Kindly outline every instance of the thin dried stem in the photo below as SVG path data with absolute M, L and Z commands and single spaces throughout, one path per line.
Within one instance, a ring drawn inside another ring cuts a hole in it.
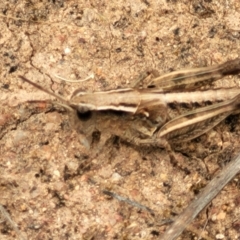
M 240 170 L 240 154 L 231 162 L 216 176 L 212 180 L 202 191 L 195 200 L 194 199 L 190 205 L 176 218 L 174 222 L 159 239 L 164 240 L 172 240 L 177 239 L 180 235 L 195 218 L 219 193 L 223 188 Z
M 87 77 L 85 79 L 79 80 L 71 80 L 67 79 L 55 74 L 54 77 L 55 77 L 66 82 L 73 83 L 77 83 L 87 81 L 91 79 L 94 79 L 95 75 L 94 77 L 94 73 L 91 74 Z
M 11 218 L 9 214 L 1 204 L 0 205 L 0 211 L 2 215 L 5 219 L 10 225 L 14 230 L 18 236 L 20 240 L 25 240 L 27 239 L 23 237 L 17 225 Z

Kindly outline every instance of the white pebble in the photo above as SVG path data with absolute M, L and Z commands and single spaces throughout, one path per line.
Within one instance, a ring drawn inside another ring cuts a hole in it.
M 224 239 L 225 236 L 222 234 L 217 234 L 216 237 L 216 239 Z

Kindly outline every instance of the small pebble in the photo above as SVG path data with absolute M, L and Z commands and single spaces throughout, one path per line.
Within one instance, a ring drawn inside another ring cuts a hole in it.
M 66 55 L 70 53 L 71 53 L 71 49 L 68 47 L 67 46 L 64 50 L 64 52 Z
M 222 234 L 217 234 L 216 237 L 216 239 L 224 239 L 225 236 Z
M 112 179 L 113 181 L 117 181 L 121 180 L 122 177 L 120 177 L 122 176 L 117 173 L 113 173 L 112 175 Z

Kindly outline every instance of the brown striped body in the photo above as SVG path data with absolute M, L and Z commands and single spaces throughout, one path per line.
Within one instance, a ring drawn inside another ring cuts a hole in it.
M 21 76 L 20 78 L 38 88 L 46 92 L 62 101 L 66 107 L 77 111 L 81 113 L 90 112 L 94 113 L 89 123 L 83 123 L 83 130 L 88 129 L 87 124 L 92 127 L 94 122 L 98 123 L 94 129 L 105 132 L 106 128 L 106 124 L 113 123 L 118 127 L 112 130 L 116 135 L 120 135 L 128 141 L 132 141 L 138 144 L 155 144 L 160 145 L 161 139 L 167 139 L 171 142 L 175 142 L 189 140 L 201 135 L 212 128 L 229 115 L 238 111 L 240 99 L 240 89 L 235 88 L 227 89 L 205 90 L 195 90 L 207 83 L 211 84 L 214 81 L 228 75 L 236 75 L 240 73 L 240 59 L 236 59 L 219 65 L 209 67 L 176 71 L 156 78 L 143 84 L 143 88 L 130 88 L 96 92 L 84 92 L 76 89 L 69 101 L 64 98 Z M 119 112 L 125 113 L 123 115 L 116 114 Z M 123 130 L 122 135 L 118 130 Z M 120 125 L 126 126 L 121 128 Z

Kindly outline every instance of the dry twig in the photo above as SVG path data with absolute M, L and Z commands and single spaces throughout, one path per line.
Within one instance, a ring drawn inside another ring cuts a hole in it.
M 199 213 L 201 211 L 205 208 L 214 197 L 218 195 L 223 188 L 240 170 L 240 154 L 232 161 L 216 176 L 212 180 L 203 190 L 193 202 L 176 218 L 174 222 L 159 239 L 164 240 L 173 240 L 177 238 L 187 227 L 194 219 Z

